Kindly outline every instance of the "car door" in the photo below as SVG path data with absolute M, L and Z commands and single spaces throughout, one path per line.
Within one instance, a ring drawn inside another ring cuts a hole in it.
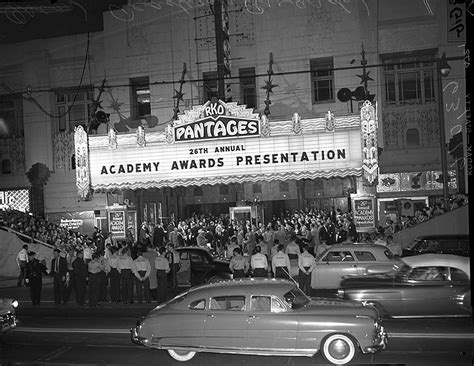
M 205 324 L 205 346 L 212 349 L 242 350 L 247 347 L 247 341 L 248 313 L 246 310 L 245 295 L 223 295 L 212 297 L 210 301 L 209 311 L 207 312 Z
M 297 315 L 286 307 L 278 297 L 269 295 L 250 295 L 250 308 L 248 314 L 248 349 L 254 351 L 263 351 L 273 350 L 277 352 L 293 351 L 296 347 L 296 342 L 298 323 Z
M 441 316 L 445 314 L 452 305 L 453 289 L 447 275 L 447 267 L 423 266 L 412 268 L 407 281 L 407 286 L 405 286 L 402 294 L 403 302 L 403 316 Z
M 334 249 L 330 249 L 316 264 L 316 268 L 312 273 L 311 288 L 329 289 L 339 288 L 340 281 L 343 276 L 353 275 L 357 274 L 358 263 L 352 252 L 346 249 L 336 248 Z
M 187 287 L 191 286 L 191 265 L 189 252 L 185 251 L 179 251 L 180 259 L 180 268 L 177 274 L 177 278 L 178 286 L 181 287 Z

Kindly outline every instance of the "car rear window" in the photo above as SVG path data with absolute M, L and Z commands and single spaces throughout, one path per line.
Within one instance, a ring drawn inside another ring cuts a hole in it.
M 358 261 L 376 261 L 376 259 L 372 253 L 368 251 L 356 251 L 354 252 Z
M 211 304 L 211 310 L 224 310 L 241 311 L 245 310 L 245 296 L 218 296 L 220 297 L 215 297 L 211 299 L 210 306 Z
M 469 280 L 469 276 L 463 271 L 457 268 L 450 267 L 451 277 L 451 281 L 465 281 Z

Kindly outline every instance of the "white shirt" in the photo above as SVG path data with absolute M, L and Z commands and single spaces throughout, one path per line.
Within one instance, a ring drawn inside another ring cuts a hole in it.
M 18 266 L 20 261 L 26 261 L 27 263 L 28 259 L 27 250 L 25 249 L 21 249 L 17 256 L 17 262 Z
M 267 269 L 268 267 L 268 263 L 267 258 L 264 254 L 260 253 L 255 253 L 257 254 L 252 255 L 251 260 L 251 267 L 254 269 L 260 268 Z
M 135 267 L 137 272 L 140 271 L 144 271 L 146 272 L 143 278 L 148 278 L 151 272 L 151 267 L 150 263 L 148 259 L 142 256 L 138 256 L 134 261 Z M 137 273 L 136 276 L 138 277 L 142 277 Z

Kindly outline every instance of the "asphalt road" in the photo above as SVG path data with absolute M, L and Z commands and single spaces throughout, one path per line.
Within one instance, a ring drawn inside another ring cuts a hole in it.
M 0 297 L 15 297 L 21 301 L 18 316 L 22 323 L 17 329 L 2 336 L 1 365 L 154 365 L 183 365 L 173 359 L 164 351 L 151 350 L 131 343 L 129 337 L 129 330 L 141 316 L 146 314 L 155 304 L 131 305 L 103 304 L 99 308 L 80 307 L 70 304 L 56 306 L 51 302 L 52 294 L 50 285 L 45 285 L 41 307 L 32 307 L 28 300 L 28 288 L 0 288 Z M 389 335 L 389 347 L 384 351 L 374 355 L 360 355 L 356 361 L 355 365 L 463 365 L 473 365 L 474 345 L 474 329 L 471 317 L 462 319 L 436 319 L 388 320 L 384 322 Z M 319 354 L 312 358 L 227 355 L 201 353 L 185 365 L 223 366 L 232 365 L 327 365 Z

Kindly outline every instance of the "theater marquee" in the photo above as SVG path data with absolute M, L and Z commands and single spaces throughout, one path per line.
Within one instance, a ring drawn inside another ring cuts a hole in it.
M 82 128 L 76 129 L 76 141 L 88 140 L 88 151 L 81 145 L 76 146 L 77 171 L 77 183 L 80 195 L 86 194 L 83 189 L 90 181 L 90 187 L 96 190 L 155 188 L 211 184 L 224 184 L 249 181 L 341 177 L 352 175 L 362 175 L 364 155 L 364 138 L 361 132 L 361 121 L 357 116 L 333 117 L 334 129 L 328 132 L 326 118 L 319 118 L 303 120 L 296 114 L 291 121 L 268 121 L 244 106 L 220 101 L 213 106 L 209 102 L 185 112 L 173 126 L 168 126 L 164 132 L 147 132 L 140 127 L 135 134 L 116 134 L 112 129 L 107 136 L 86 136 Z

